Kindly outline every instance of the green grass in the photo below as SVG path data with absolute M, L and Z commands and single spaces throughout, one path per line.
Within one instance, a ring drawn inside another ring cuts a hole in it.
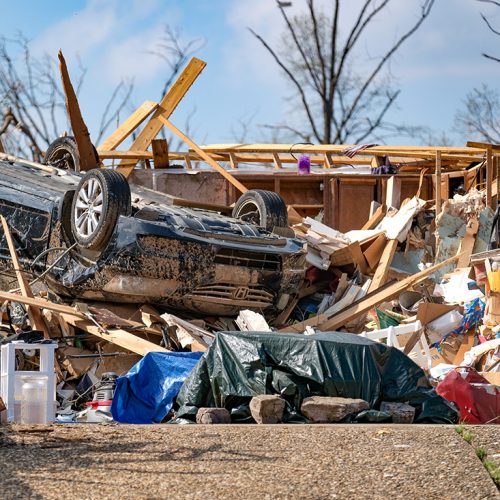
M 486 449 L 482 447 L 478 447 L 474 449 L 476 455 L 488 472 L 490 476 L 495 483 L 500 490 L 500 467 L 492 460 L 487 459 L 488 453 Z M 474 434 L 470 431 L 466 430 L 466 426 L 462 423 L 455 427 L 455 431 L 469 444 L 471 444 L 474 438 Z
M 500 468 L 494 461 L 490 460 L 483 460 L 482 462 L 484 466 L 487 470 L 490 475 L 490 476 L 499 488 L 500 488 Z
M 465 431 L 461 434 L 463 438 L 468 444 L 471 444 L 474 437 L 473 433 L 469 431 Z

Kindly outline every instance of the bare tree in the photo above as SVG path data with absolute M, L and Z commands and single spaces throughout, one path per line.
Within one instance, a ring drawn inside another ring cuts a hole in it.
M 65 97 L 61 87 L 59 71 L 55 59 L 47 55 L 35 57 L 32 53 L 28 40 L 21 35 L 14 39 L 0 38 L 0 110 L 3 110 L 3 124 L 0 130 L 0 134 L 6 150 L 19 156 L 30 157 L 40 162 L 43 152 L 52 141 L 70 129 L 65 112 Z M 117 85 L 104 109 L 95 141 L 98 142 L 118 117 L 130 98 L 133 84 L 122 81 Z M 79 72 L 74 77 L 76 92 L 80 93 L 86 72 L 79 62 Z
M 61 87 L 59 70 L 56 60 L 48 55 L 36 57 L 32 53 L 29 41 L 21 35 L 14 39 L 0 38 L 0 138 L 6 150 L 10 153 L 38 161 L 42 159 L 44 151 L 53 140 L 70 130 L 65 109 L 65 97 Z M 164 36 L 153 53 L 166 63 L 167 69 L 163 84 L 163 96 L 191 55 L 200 48 L 204 42 L 200 39 L 183 42 L 179 32 L 166 25 Z M 92 135 L 96 145 L 120 122 L 126 111 L 134 107 L 131 101 L 131 95 L 134 87 L 133 80 L 122 80 L 117 84 L 103 108 L 97 128 Z M 86 70 L 79 61 L 78 71 L 72 77 L 77 95 L 80 94 L 86 75 Z
M 492 143 L 500 143 L 500 97 L 497 90 L 484 84 L 468 93 L 464 102 L 464 108 L 456 113 L 454 130 L 472 139 Z M 481 17 L 493 34 L 500 36 L 500 31 L 494 28 L 492 24 L 488 19 L 485 14 L 481 13 Z M 496 62 L 500 62 L 500 58 L 483 52 L 482 56 L 488 59 Z M 480 2 L 494 5 L 500 8 L 500 2 L 495 0 L 477 0 Z
M 495 35 L 500 36 L 500 31 L 494 28 L 492 24 L 488 19 L 482 12 L 481 16 L 483 20 L 487 26 Z M 495 0 L 477 0 L 480 2 L 494 5 L 498 7 L 500 7 L 500 2 Z M 486 53 L 482 53 L 482 55 L 486 58 L 493 60 L 497 62 L 500 62 L 500 58 Z
M 303 126 L 294 126 L 290 123 L 275 125 L 279 130 L 288 131 L 305 142 L 313 140 L 323 143 L 363 142 L 383 129 L 385 116 L 395 102 L 400 91 L 392 88 L 390 75 L 387 70 L 390 59 L 418 29 L 431 12 L 435 0 L 417 0 L 419 11 L 414 23 L 395 39 L 380 57 L 361 64 L 357 58 L 368 28 L 377 21 L 390 4 L 392 0 L 363 0 L 351 26 L 346 26 L 341 17 L 341 7 L 346 7 L 349 1 L 331 0 L 331 11 L 327 13 L 315 5 L 314 0 L 306 0 L 306 12 L 290 18 L 285 11 L 290 2 L 275 1 L 285 25 L 281 47 L 274 48 L 250 27 L 251 33 L 262 43 L 280 68 L 294 91 L 293 102 L 301 109 Z
M 455 116 L 455 129 L 470 138 L 491 143 L 500 143 L 500 100 L 498 91 L 483 84 L 481 87 L 473 89 L 467 96 L 465 102 L 465 108 L 457 112 Z

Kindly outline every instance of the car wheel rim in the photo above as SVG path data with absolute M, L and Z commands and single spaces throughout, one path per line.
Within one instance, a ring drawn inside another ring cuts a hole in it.
M 262 215 L 258 206 L 251 200 L 247 200 L 240 206 L 237 217 L 244 221 L 255 225 L 260 226 L 262 221 Z
M 75 204 L 74 219 L 74 223 L 77 233 L 80 237 L 87 238 L 93 235 L 96 231 L 102 218 L 103 206 L 103 194 L 102 187 L 99 181 L 94 178 L 89 178 L 83 185 L 77 194 L 77 199 Z

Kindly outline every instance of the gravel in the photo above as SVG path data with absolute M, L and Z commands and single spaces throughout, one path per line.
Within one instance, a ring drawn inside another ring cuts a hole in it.
M 148 426 L 72 424 L 68 425 L 0 427 L 1 498 L 72 498 L 126 499 L 139 498 L 326 498 L 458 498 L 479 499 L 500 498 L 498 491 L 470 445 L 465 442 L 452 426 L 362 425 L 156 425 Z M 498 441 L 498 427 L 484 427 L 479 432 L 484 440 Z

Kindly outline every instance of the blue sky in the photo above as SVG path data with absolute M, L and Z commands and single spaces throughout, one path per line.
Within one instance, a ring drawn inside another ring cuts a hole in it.
M 59 47 L 63 50 L 71 72 L 76 70 L 77 56 L 89 70 L 80 98 L 83 112 L 92 133 L 96 128 L 102 107 L 120 78 L 132 78 L 136 84 L 132 100 L 136 106 L 146 99 L 159 100 L 163 80 L 168 72 L 166 66 L 147 51 L 154 50 L 167 23 L 180 29 L 185 39 L 204 38 L 206 43 L 196 56 L 209 63 L 171 119 L 182 129 L 188 114 L 196 110 L 191 122 L 193 140 L 204 143 L 235 142 L 234 130 L 239 120 L 254 116 L 246 142 L 263 141 L 263 133 L 258 124 L 284 122 L 292 111 L 285 97 L 290 93 L 279 72 L 265 51 L 246 29 L 249 25 L 274 43 L 280 38 L 281 22 L 272 0 L 76 0 L 67 1 L 4 0 L 2 7 L 2 35 L 11 37 L 20 32 L 30 39 L 35 53 L 48 53 L 55 56 Z M 484 82 L 495 88 L 500 80 L 500 65 L 480 57 L 483 51 L 500 54 L 500 39 L 487 30 L 480 17 L 482 11 L 500 29 L 500 9 L 472 0 L 438 0 L 429 18 L 413 38 L 409 40 L 391 62 L 391 70 L 401 90 L 397 108 L 391 112 L 391 121 L 413 125 L 424 125 L 453 136 L 455 144 L 460 145 L 465 140 L 450 133 L 455 113 L 470 90 Z M 396 0 L 387 13 L 370 31 L 360 53 L 360 64 L 364 57 L 374 57 L 412 22 L 417 0 Z M 350 0 L 344 13 L 346 22 L 359 0 Z M 301 10 L 304 0 L 293 0 L 292 13 Z M 407 138 L 395 137 L 388 141 L 395 144 L 412 143 Z M 329 0 L 317 0 L 328 6 Z

